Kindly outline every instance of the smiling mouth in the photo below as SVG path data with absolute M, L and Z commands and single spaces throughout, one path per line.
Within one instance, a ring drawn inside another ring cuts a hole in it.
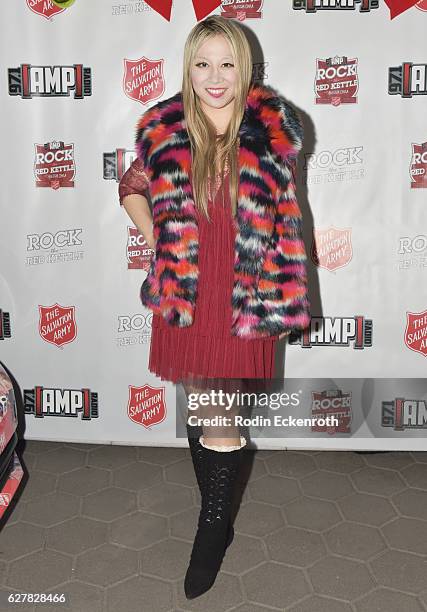
M 226 89 L 227 88 L 207 88 L 206 91 L 212 96 L 216 98 L 218 98 L 222 96 L 225 93 Z

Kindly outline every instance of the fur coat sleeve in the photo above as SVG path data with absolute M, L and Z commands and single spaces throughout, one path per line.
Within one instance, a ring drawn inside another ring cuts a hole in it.
M 276 166 L 279 170 L 277 184 L 276 207 L 273 232 L 265 253 L 265 257 L 258 276 L 257 289 L 257 296 L 262 303 L 262 326 L 272 332 L 282 333 L 284 331 L 300 330 L 306 328 L 310 321 L 307 280 L 307 259 L 303 236 L 303 224 L 302 215 L 296 196 L 296 175 L 297 157 L 303 143 L 303 126 L 299 117 L 290 105 L 283 103 L 283 115 L 292 131 L 294 138 L 292 149 L 285 155 L 279 155 Z

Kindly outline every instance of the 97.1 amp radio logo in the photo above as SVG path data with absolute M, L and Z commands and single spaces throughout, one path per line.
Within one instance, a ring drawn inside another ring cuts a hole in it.
M 410 98 L 416 95 L 427 95 L 427 63 L 419 63 L 404 61 L 400 66 L 389 67 L 388 74 L 388 91 L 389 95 L 399 95 L 403 98 Z
M 381 407 L 381 425 L 384 427 L 392 427 L 397 431 L 402 431 L 405 429 L 427 429 L 427 404 L 425 400 L 398 398 L 391 401 L 383 401 Z
M 11 337 L 10 312 L 6 312 L 1 309 L 0 310 L 0 340 Z
M 10 96 L 20 96 L 24 99 L 30 99 L 34 97 L 70 97 L 72 92 L 74 92 L 74 99 L 81 99 L 92 94 L 92 85 L 91 68 L 83 66 L 82 64 L 64 65 L 40 65 L 22 64 L 18 67 L 8 69 L 8 91 Z
M 37 386 L 32 389 L 24 389 L 24 410 L 26 414 L 31 414 L 38 418 L 43 418 L 47 416 L 62 417 L 71 417 L 76 418 L 81 415 L 82 420 L 90 420 L 93 418 L 98 418 L 98 393 L 92 391 L 88 388 L 78 389 L 50 388 Z
M 354 11 L 358 9 L 360 13 L 368 13 L 373 9 L 379 9 L 379 0 L 345 0 L 344 2 L 339 0 L 334 1 L 328 0 L 293 0 L 293 10 L 303 10 L 307 13 L 315 13 L 324 10 L 329 12 L 332 11 Z

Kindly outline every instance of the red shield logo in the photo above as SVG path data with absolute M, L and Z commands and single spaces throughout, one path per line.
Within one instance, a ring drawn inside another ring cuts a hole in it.
M 315 101 L 316 104 L 330 104 L 334 106 L 338 106 L 344 103 L 357 103 L 358 79 L 358 59 L 344 56 L 336 56 L 325 59 L 316 58 L 316 66 L 315 89 L 316 96 Z
M 129 385 L 128 415 L 131 420 L 149 429 L 154 425 L 157 425 L 165 419 L 166 415 L 165 388 L 155 388 L 147 384 L 140 387 L 136 387 Z
M 59 347 L 71 342 L 76 338 L 77 332 L 75 318 L 75 306 L 63 307 L 56 303 L 52 306 L 47 307 L 39 305 L 39 332 L 42 339 Z
M 141 269 L 148 272 L 150 268 L 151 262 L 154 256 L 154 250 L 150 248 L 144 238 L 139 232 L 137 228 L 128 226 L 128 237 L 126 249 L 126 253 L 128 265 L 128 269 Z
M 315 423 L 310 430 L 313 432 L 322 432 L 331 435 L 338 433 L 351 433 L 352 411 L 351 396 L 351 392 L 344 392 L 340 389 L 318 392 L 312 392 L 312 417 L 316 419 L 326 419 L 326 417 L 332 417 L 337 421 L 337 425 Z
M 33 12 L 46 18 L 47 19 L 51 19 L 55 15 L 64 11 L 65 9 L 53 4 L 50 0 L 27 0 L 27 5 Z
M 164 60 L 150 60 L 145 57 L 135 60 L 124 59 L 124 67 L 123 88 L 126 95 L 132 99 L 136 100 L 145 105 L 149 102 L 157 99 L 161 97 L 165 90 L 165 85 L 163 71 Z
M 421 144 L 412 143 L 412 153 L 410 167 L 411 188 L 427 188 L 427 141 Z
M 52 141 L 44 144 L 35 144 L 35 151 L 34 172 L 36 179 L 36 187 L 46 187 L 56 190 L 60 187 L 74 187 L 75 168 L 74 157 L 74 143 L 66 144 L 62 141 Z
M 228 18 L 233 18 L 239 21 L 243 21 L 247 18 L 262 18 L 262 10 L 263 0 L 227 0 L 221 4 L 221 16 Z
M 405 343 L 409 349 L 413 350 L 427 356 L 427 309 L 426 311 L 418 313 L 407 312 L 407 320 L 404 339 Z
M 347 265 L 352 258 L 353 253 L 352 249 L 351 234 L 351 228 L 345 228 L 341 229 L 331 226 L 324 230 L 314 229 L 311 250 L 311 256 L 314 263 L 319 267 L 334 271 Z

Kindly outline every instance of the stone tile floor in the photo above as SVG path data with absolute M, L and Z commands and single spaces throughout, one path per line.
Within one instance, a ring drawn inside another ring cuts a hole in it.
M 188 449 L 141 447 L 26 441 L 22 459 L 29 476 L 22 494 L 0 534 L 0 580 L 3 609 L 87 612 L 159 612 L 187 610 L 257 612 L 276 610 L 294 612 L 427 612 L 427 453 L 392 452 L 367 454 L 344 452 L 245 451 L 238 498 L 240 505 L 235 524 L 236 535 L 214 587 L 205 595 L 189 603 L 185 598 L 182 588 L 198 514 L 199 495 Z M 6 605 L 5 594 L 12 592 L 36 592 L 67 593 L 69 605 Z

